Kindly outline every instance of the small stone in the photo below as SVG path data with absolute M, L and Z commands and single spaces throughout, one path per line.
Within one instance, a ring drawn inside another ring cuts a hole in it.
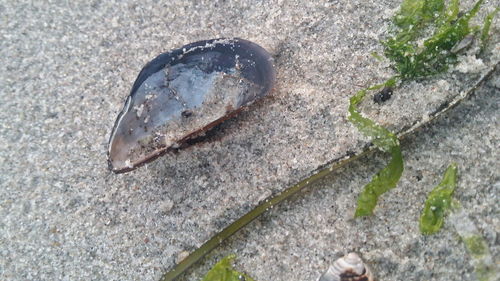
M 171 211 L 174 205 L 173 201 L 169 199 L 168 199 L 161 202 L 159 207 L 162 212 L 167 213 Z
M 176 258 L 175 263 L 178 264 L 183 261 L 183 260 L 189 256 L 189 252 L 187 251 L 182 251 L 179 253 L 178 254 Z
M 381 104 L 386 101 L 390 99 L 392 95 L 393 91 L 394 90 L 390 87 L 384 87 L 381 91 L 375 94 L 373 98 L 374 102 L 378 104 Z

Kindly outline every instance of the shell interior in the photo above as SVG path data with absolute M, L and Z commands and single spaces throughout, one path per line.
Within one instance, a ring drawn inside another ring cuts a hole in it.
M 213 127 L 255 101 L 267 95 L 274 86 L 275 78 L 272 58 L 261 46 L 246 40 L 236 38 L 234 39 L 216 39 L 196 42 L 160 55 L 145 66 L 138 76 L 122 111 L 116 121 L 110 137 L 108 155 L 110 167 L 114 172 L 126 172 L 154 159 L 169 150 L 177 148 L 191 138 Z

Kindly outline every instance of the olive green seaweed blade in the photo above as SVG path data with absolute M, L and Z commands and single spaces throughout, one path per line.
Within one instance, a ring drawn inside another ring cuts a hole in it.
M 215 265 L 212 268 L 205 276 L 201 281 L 243 281 L 241 280 L 248 281 L 256 281 L 244 273 L 242 273 L 234 270 L 232 266 L 232 261 L 237 257 L 233 254 L 226 257 L 221 260 Z
M 451 205 L 452 195 L 456 187 L 457 175 L 457 167 L 456 163 L 451 163 L 447 169 L 440 184 L 433 189 L 428 196 L 420 218 L 420 230 L 422 234 L 428 235 L 433 234 L 439 231 L 443 225 L 446 212 L 450 209 Z
M 481 51 L 484 51 L 487 46 L 488 42 L 490 38 L 490 29 L 494 18 L 500 10 L 500 7 L 497 7 L 495 10 L 487 15 L 484 21 L 482 30 L 481 31 L 481 38 L 480 36 L 481 42 Z
M 372 120 L 361 115 L 356 106 L 362 101 L 368 91 L 375 90 L 385 87 L 391 87 L 395 85 L 397 79 L 393 78 L 382 84 L 376 85 L 360 91 L 355 94 L 350 100 L 348 120 L 355 125 L 357 129 L 367 136 L 371 138 L 374 145 L 381 150 L 391 154 L 391 159 L 387 166 L 377 173 L 365 187 L 362 192 L 358 197 L 357 206 L 355 213 L 355 217 L 372 215 L 379 197 L 384 193 L 393 188 L 397 185 L 404 169 L 403 159 L 398 139 L 395 134 L 391 132 L 387 129 L 377 124 Z

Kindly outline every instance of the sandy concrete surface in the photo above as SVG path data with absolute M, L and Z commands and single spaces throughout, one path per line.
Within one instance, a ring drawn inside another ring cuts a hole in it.
M 131 1 L 50 1 L 44 2 L 0 1 L 0 279 L 5 280 L 156 280 L 179 259 L 267 197 L 310 175 L 319 167 L 362 149 L 368 143 L 346 119 L 348 98 L 361 88 L 387 79 L 392 73 L 385 62 L 377 62 L 369 53 L 383 51 L 378 41 L 386 34 L 389 21 L 400 1 L 206 1 L 168 1 L 161 3 L 146 0 L 138 3 Z M 250 226 L 214 255 L 235 251 L 240 253 L 239 265 L 259 280 L 315 280 L 334 258 L 343 251 L 358 250 L 385 280 L 419 280 L 459 280 L 460 273 L 472 274 L 463 246 L 450 231 L 428 238 L 421 237 L 416 230 L 418 213 L 427 193 L 437 182 L 449 161 L 458 161 L 461 173 L 460 200 L 468 208 L 498 258 L 498 133 L 498 72 L 490 84 L 456 110 L 406 139 L 402 146 L 408 163 L 401 185 L 382 201 L 374 218 L 350 222 L 356 195 L 367 180 L 387 159 L 385 155 L 373 154 L 340 171 L 294 202 L 279 208 Z M 255 42 L 268 49 L 275 59 L 278 84 L 272 96 L 224 124 L 216 136 L 204 143 L 164 157 L 131 173 L 116 176 L 107 170 L 106 153 L 109 133 L 136 76 L 143 65 L 158 54 L 194 41 L 218 37 L 241 37 Z M 428 119 L 442 104 L 459 97 L 499 60 L 498 19 L 493 24 L 493 47 L 486 59 L 479 61 L 465 54 L 460 65 L 450 74 L 428 81 L 407 85 L 382 106 L 366 103 L 362 105 L 364 112 L 384 125 L 398 131 Z M 482 15 L 499 5 L 498 1 L 486 1 Z M 209 260 L 189 276 L 199 276 L 213 260 Z

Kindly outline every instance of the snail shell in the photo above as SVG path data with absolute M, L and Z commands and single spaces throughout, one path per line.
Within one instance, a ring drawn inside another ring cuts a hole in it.
M 359 256 L 355 253 L 350 253 L 345 256 L 335 261 L 333 265 L 329 267 L 327 271 L 320 277 L 319 281 L 373 281 L 375 280 L 370 270 L 363 262 Z
M 255 43 L 237 38 L 226 39 L 222 38 L 195 42 L 160 55 L 148 63 L 139 74 L 121 112 L 118 116 L 110 136 L 108 154 L 108 161 L 111 170 L 116 173 L 127 172 L 155 159 L 170 150 L 185 146 L 190 139 L 197 137 L 269 93 L 274 86 L 275 76 L 272 57 L 267 51 Z

